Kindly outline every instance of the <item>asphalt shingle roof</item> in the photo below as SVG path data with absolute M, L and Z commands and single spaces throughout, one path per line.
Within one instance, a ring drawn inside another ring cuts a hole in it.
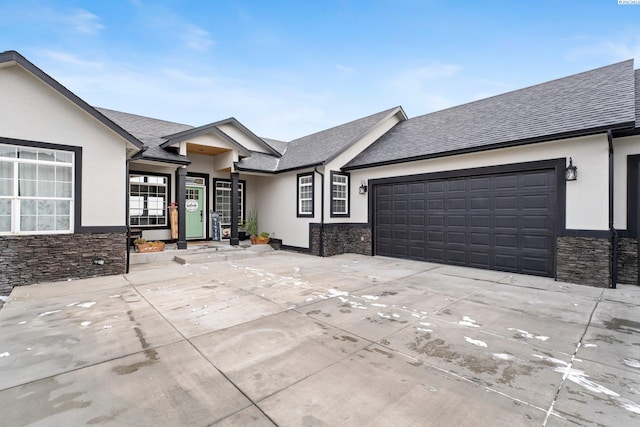
M 382 120 L 401 107 L 395 107 L 390 109 L 297 139 L 285 144 L 276 144 L 272 145 L 279 151 L 284 147 L 284 151 L 279 160 L 275 157 L 270 158 L 263 156 L 253 156 L 241 160 L 238 164 L 239 168 L 246 170 L 258 170 L 267 172 L 279 172 L 298 169 L 321 164 L 331 159 L 345 150 L 360 139 L 365 133 Z
M 554 138 L 609 127 L 631 126 L 636 119 L 637 102 L 634 87 L 638 74 L 634 78 L 633 59 L 578 74 L 414 118 L 399 123 L 345 166 L 349 169 L 422 158 L 436 157 L 454 153 L 477 150 Z
M 142 142 L 147 148 L 142 155 L 142 158 L 146 158 L 169 161 L 169 162 L 190 163 L 187 158 L 171 151 L 165 150 L 159 146 L 166 141 L 164 136 L 173 134 L 194 128 L 193 126 L 166 121 L 122 112 L 96 107 L 97 110 L 112 121 Z

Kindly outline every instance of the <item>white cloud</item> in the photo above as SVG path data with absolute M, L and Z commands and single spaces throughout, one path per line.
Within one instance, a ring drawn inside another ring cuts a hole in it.
M 68 53 L 58 51 L 48 50 L 44 50 L 43 53 L 45 56 L 57 62 L 87 68 L 100 68 L 104 65 L 100 62 L 92 61 L 87 61 L 79 58 L 75 55 Z
M 84 9 L 74 9 L 68 14 L 58 14 L 58 20 L 62 23 L 69 26 L 75 32 L 80 34 L 93 36 L 97 34 L 106 27 L 100 23 L 100 18 L 96 15 Z
M 640 41 L 632 42 L 616 42 L 610 41 L 605 43 L 606 49 L 614 55 L 620 60 L 633 59 L 636 63 L 640 62 Z
M 215 41 L 211 39 L 209 32 L 195 25 L 191 24 L 187 24 L 184 29 L 181 37 L 184 41 L 189 49 L 200 51 L 204 51 L 208 50 L 211 46 L 215 45 Z

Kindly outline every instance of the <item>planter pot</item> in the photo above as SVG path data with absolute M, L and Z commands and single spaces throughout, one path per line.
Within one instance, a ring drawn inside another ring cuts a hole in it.
M 270 239 L 271 238 L 264 238 L 256 236 L 251 236 L 251 243 L 254 244 L 268 244 Z
M 160 252 L 164 251 L 165 243 L 163 242 L 159 242 L 155 243 L 145 243 L 139 244 L 136 246 L 138 253 Z

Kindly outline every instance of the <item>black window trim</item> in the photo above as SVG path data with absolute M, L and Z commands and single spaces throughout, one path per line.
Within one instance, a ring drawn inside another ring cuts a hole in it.
M 232 181 L 231 179 L 221 178 L 213 178 L 212 199 L 212 205 L 213 212 L 217 212 L 216 199 L 217 182 L 226 182 L 231 183 Z M 242 197 L 242 206 L 243 210 L 241 213 L 242 222 L 243 222 L 246 221 L 246 212 L 247 206 L 246 208 L 247 187 L 246 180 L 239 180 L 239 184 L 242 184 L 243 188 Z M 238 226 L 242 226 L 241 222 Z
M 312 170 L 312 172 L 299 173 L 296 177 L 296 216 L 299 218 L 313 218 L 315 215 L 315 174 Z M 311 177 L 311 213 L 300 213 L 300 179 L 304 177 Z
M 128 188 L 127 193 L 129 198 L 131 197 L 130 190 L 130 186 L 131 184 L 130 179 L 132 175 L 155 176 L 165 177 L 167 180 L 167 198 L 165 211 L 165 215 L 167 219 L 166 225 L 159 225 L 155 226 L 151 225 L 130 225 L 130 208 L 127 209 L 127 225 L 131 228 L 143 230 L 159 230 L 170 229 L 171 225 L 170 224 L 169 213 L 168 209 L 171 202 L 171 174 L 168 174 L 156 172 L 130 170 L 128 175 L 127 184 Z
M 351 184 L 350 173 L 346 172 L 334 171 L 330 171 L 330 218 L 346 218 L 350 217 L 351 188 Z M 334 176 L 336 175 L 343 176 L 347 177 L 347 192 L 346 209 L 346 213 L 334 213 L 333 208 L 334 199 L 333 188 Z

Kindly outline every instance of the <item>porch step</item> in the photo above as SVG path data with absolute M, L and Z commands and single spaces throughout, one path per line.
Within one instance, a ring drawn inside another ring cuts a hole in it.
M 224 261 L 232 259 L 240 259 L 254 257 L 275 250 L 269 245 L 252 245 L 247 243 L 239 246 L 235 246 L 216 244 L 206 244 L 184 250 L 176 250 L 175 245 L 167 244 L 163 252 L 142 253 L 130 252 L 130 265 L 174 261 L 183 264 L 194 264 Z

